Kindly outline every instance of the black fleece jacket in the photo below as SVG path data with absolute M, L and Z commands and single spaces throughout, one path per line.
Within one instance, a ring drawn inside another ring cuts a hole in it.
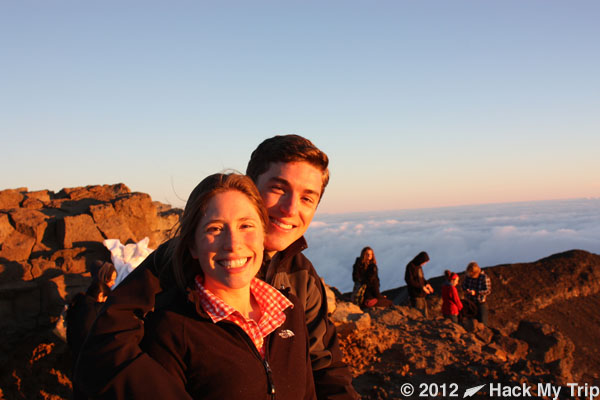
M 142 398 L 148 396 L 155 398 L 189 398 L 189 394 L 180 385 L 173 382 L 159 382 L 144 378 L 144 374 L 138 371 L 147 371 L 150 376 L 167 372 L 162 366 L 141 349 L 140 343 L 144 335 L 144 316 L 156 307 L 157 311 L 170 302 L 164 301 L 174 284 L 169 274 L 159 274 L 169 262 L 168 242 L 163 244 L 129 275 L 113 292 L 96 321 L 83 347 L 75 373 L 75 378 L 89 395 L 104 398 Z M 325 290 L 320 278 L 311 263 L 301 252 L 307 247 L 304 238 L 300 238 L 285 250 L 277 253 L 270 262 L 262 269 L 259 277 L 278 289 L 287 288 L 298 298 L 306 313 L 305 318 L 308 331 L 310 356 L 317 395 L 318 399 L 358 399 L 358 395 L 352 386 L 352 377 L 348 368 L 343 362 L 335 327 L 328 318 Z

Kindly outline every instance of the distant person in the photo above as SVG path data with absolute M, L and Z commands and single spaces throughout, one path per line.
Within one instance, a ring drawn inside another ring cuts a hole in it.
M 95 277 L 85 293 L 81 292 L 74 296 L 66 311 L 66 339 L 72 355 L 72 366 L 74 368 L 82 346 L 96 317 L 111 291 L 107 285 Z M 73 382 L 73 397 L 75 400 L 88 398 L 79 388 L 76 382 Z
M 105 283 L 108 287 L 111 291 L 116 281 L 117 276 L 117 272 L 115 267 L 112 263 L 108 262 L 103 262 L 99 260 L 96 263 L 97 269 L 96 276 L 99 281 Z
M 445 274 L 446 280 L 442 286 L 442 313 L 444 317 L 451 320 L 455 323 L 458 323 L 458 316 L 463 307 L 463 305 L 459 297 L 458 292 L 456 287 L 459 281 L 459 275 L 446 269 Z
M 66 332 L 67 341 L 76 362 L 81 346 L 91 327 L 103 304 L 111 292 L 111 289 L 114 285 L 117 275 L 116 269 L 112 263 L 98 260 L 94 262 L 95 269 L 91 270 L 93 279 L 85 293 L 81 292 L 75 295 L 68 306 L 66 314 L 66 323 L 67 327 Z
M 376 259 L 373 250 L 369 246 L 362 249 L 360 257 L 357 258 L 353 267 L 353 280 L 355 283 L 356 292 L 353 298 L 359 305 L 367 307 L 388 307 L 394 304 L 393 302 L 380 293 L 380 284 Z
M 483 324 L 487 326 L 488 322 L 488 306 L 486 302 L 486 298 L 491 292 L 491 280 L 481 269 L 477 263 L 473 261 L 468 264 L 465 279 L 462 284 L 462 287 L 465 292 L 467 299 L 473 301 L 477 306 L 477 314 L 476 319 Z
M 141 346 L 148 354 L 162 365 L 166 373 L 146 376 L 158 382 L 172 380 L 194 399 L 251 399 L 272 398 L 291 399 L 316 399 L 308 347 L 308 337 L 304 319 L 304 310 L 297 297 L 285 290 L 280 291 L 255 277 L 262 265 L 264 249 L 264 234 L 268 221 L 268 215 L 258 191 L 250 178 L 237 174 L 214 174 L 201 181 L 190 196 L 182 216 L 177 236 L 172 241 L 172 259 L 177 288 L 161 310 L 153 313 L 145 323 L 145 336 Z M 159 395 L 169 396 L 166 391 Z
M 422 268 L 430 259 L 428 255 L 425 251 L 422 251 L 407 264 L 405 274 L 405 280 L 407 284 L 410 301 L 411 306 L 421 311 L 424 317 L 428 319 L 428 310 L 426 298 L 426 295 L 433 293 L 433 289 L 429 283 L 425 280 Z
M 364 279 L 367 268 L 372 261 L 376 263 L 373 250 L 369 247 L 364 247 L 361 251 L 360 256 L 356 258 L 353 268 L 352 277 L 354 284 L 352 295 L 353 302 L 357 303 L 362 303 L 362 299 L 364 298 L 364 290 L 366 289 L 366 285 L 364 283 Z

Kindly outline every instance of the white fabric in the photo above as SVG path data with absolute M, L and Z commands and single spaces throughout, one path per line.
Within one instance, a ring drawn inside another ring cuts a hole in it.
M 117 272 L 115 284 L 112 289 L 113 289 L 132 271 L 154 250 L 148 247 L 149 239 L 150 238 L 146 237 L 145 238 L 138 242 L 139 243 L 123 245 L 119 239 L 108 239 L 104 240 L 103 244 L 111 253 L 111 258 Z

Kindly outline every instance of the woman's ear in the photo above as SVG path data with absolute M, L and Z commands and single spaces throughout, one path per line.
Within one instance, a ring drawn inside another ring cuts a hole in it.
M 189 246 L 188 245 L 188 249 L 193 259 L 198 259 L 198 254 L 195 247 L 195 243 L 194 243 Z

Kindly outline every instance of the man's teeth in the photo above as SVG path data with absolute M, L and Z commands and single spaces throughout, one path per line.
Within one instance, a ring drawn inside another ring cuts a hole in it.
M 287 224 L 285 224 L 278 220 L 274 219 L 272 219 L 272 222 L 276 225 L 284 229 L 292 229 L 293 227 L 293 225 Z
M 241 259 L 229 260 L 223 260 L 219 261 L 219 264 L 226 268 L 237 268 L 242 266 L 245 265 L 248 260 L 248 258 L 239 258 Z

